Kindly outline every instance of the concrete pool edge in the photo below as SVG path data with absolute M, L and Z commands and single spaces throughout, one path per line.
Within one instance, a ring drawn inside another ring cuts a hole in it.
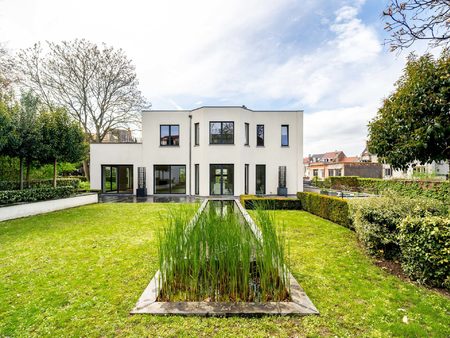
M 130 314 L 174 315 L 189 316 L 218 316 L 222 317 L 235 316 L 294 315 L 300 316 L 311 315 L 319 315 L 319 312 L 302 288 L 293 275 L 288 271 L 289 276 L 290 292 L 291 301 L 287 302 L 234 302 L 236 303 L 225 302 L 158 302 L 159 282 L 160 271 L 158 270 L 144 291 Z M 257 239 L 261 240 L 261 235 L 257 226 L 249 214 L 236 198 L 234 201 Z M 187 227 L 187 231 L 193 226 L 198 218 L 205 208 L 209 200 L 205 200 Z

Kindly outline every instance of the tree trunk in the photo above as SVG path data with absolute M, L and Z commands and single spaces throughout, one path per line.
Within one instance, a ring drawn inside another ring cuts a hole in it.
M 24 185 L 23 178 L 24 165 L 23 161 L 24 162 L 23 158 L 20 158 L 20 180 L 19 178 L 20 184 L 20 190 L 23 190 Z
M 53 170 L 54 168 L 53 179 L 53 187 L 56 188 L 56 184 L 57 180 L 56 182 L 57 174 L 57 160 L 55 157 L 54 162 L 54 166 Z
M 88 182 L 90 181 L 90 177 L 89 166 L 88 160 L 83 160 L 83 168 L 84 174 Z
M 27 160 L 26 172 L 26 176 L 27 188 L 30 188 L 30 177 L 31 161 L 29 160 Z

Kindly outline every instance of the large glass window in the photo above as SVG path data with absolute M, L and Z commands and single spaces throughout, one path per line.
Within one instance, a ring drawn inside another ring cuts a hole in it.
M 249 123 L 245 123 L 244 128 L 245 126 L 245 139 L 244 143 L 245 141 L 244 145 L 249 145 Z
M 234 191 L 234 164 L 210 164 L 210 195 L 233 195 Z
M 127 165 L 102 165 L 102 191 L 105 193 L 133 193 L 133 166 Z
M 281 128 L 281 146 L 289 146 L 289 126 L 287 125 L 282 125 Z
M 199 144 L 200 132 L 199 127 L 199 123 L 195 123 L 194 128 L 194 143 L 197 147 Z
M 186 194 L 186 165 L 154 165 L 154 194 Z
M 256 131 L 257 139 L 257 146 L 264 146 L 264 125 L 257 125 L 257 133 Z
M 264 165 L 256 165 L 256 194 L 265 194 L 266 192 L 266 166 Z
M 195 195 L 199 195 L 199 164 L 195 164 Z
M 179 144 L 179 125 L 160 125 L 160 145 L 163 146 L 178 146 Z
M 245 164 L 244 175 L 244 194 L 246 194 L 246 196 L 249 192 L 249 164 Z
M 234 122 L 210 122 L 210 144 L 234 144 Z

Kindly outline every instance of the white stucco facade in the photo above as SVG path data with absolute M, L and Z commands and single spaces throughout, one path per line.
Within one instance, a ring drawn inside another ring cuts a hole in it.
M 277 195 L 279 166 L 286 166 L 286 187 L 289 195 L 303 190 L 303 167 L 302 163 L 303 153 L 303 111 L 256 111 L 241 107 L 202 107 L 197 109 L 186 111 L 160 111 L 152 110 L 142 112 L 142 143 L 118 144 L 91 144 L 90 157 L 91 189 L 104 189 L 105 181 L 104 167 L 119 165 L 132 166 L 132 192 L 135 193 L 138 183 L 138 167 L 146 167 L 147 195 L 160 194 L 161 186 L 160 173 L 154 172 L 162 166 L 185 166 L 181 175 L 185 181 L 185 191 L 179 183 L 177 192 L 189 195 L 209 196 L 215 191 L 211 175 L 212 165 L 226 165 L 231 174 L 226 178 L 233 196 L 237 196 L 245 193 L 256 194 L 256 165 L 265 166 L 265 178 L 259 170 L 258 181 L 261 190 L 261 179 L 263 179 L 263 193 L 269 195 Z M 229 144 L 210 144 L 210 123 L 233 122 L 233 142 Z M 161 126 L 174 125 L 178 126 L 177 145 L 162 145 Z M 264 125 L 264 146 L 257 146 L 257 125 Z M 288 129 L 288 145 L 282 146 L 282 125 L 285 134 Z M 198 145 L 196 145 L 195 134 L 196 124 L 198 124 Z M 225 179 L 221 175 L 216 181 L 216 186 Z M 246 144 L 246 128 L 248 128 L 248 144 Z M 246 166 L 248 174 L 247 182 L 245 176 Z M 165 184 L 172 185 L 170 181 L 164 180 Z M 195 172 L 196 167 L 200 170 L 197 176 Z M 108 187 L 112 184 L 108 181 Z

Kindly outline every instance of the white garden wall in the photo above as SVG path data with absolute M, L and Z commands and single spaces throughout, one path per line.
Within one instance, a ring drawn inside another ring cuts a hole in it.
M 10 206 L 0 207 L 0 221 L 2 221 L 31 216 L 54 211 L 85 205 L 89 204 L 98 203 L 98 194 L 94 193 L 95 194 L 85 194 L 78 196 L 54 200 L 43 201 L 20 204 Z

